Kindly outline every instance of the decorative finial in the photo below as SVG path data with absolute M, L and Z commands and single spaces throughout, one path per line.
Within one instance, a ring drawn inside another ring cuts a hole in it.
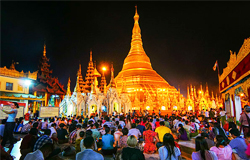
M 135 14 L 139 14 L 137 12 L 137 5 L 135 5 Z
M 44 41 L 44 47 L 43 56 L 46 57 L 46 45 Z
M 92 49 L 90 49 L 90 60 L 92 63 Z
M 66 95 L 71 96 L 70 85 L 70 83 L 71 81 L 69 76 L 67 87 L 67 91 Z

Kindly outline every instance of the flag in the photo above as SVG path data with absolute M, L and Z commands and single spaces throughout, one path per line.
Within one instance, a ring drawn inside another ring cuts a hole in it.
M 218 66 L 218 65 L 217 61 L 216 61 L 213 67 L 214 72 Z

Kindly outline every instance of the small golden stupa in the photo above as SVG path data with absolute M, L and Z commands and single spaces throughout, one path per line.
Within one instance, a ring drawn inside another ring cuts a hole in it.
M 173 97 L 177 98 L 180 94 L 175 87 L 172 86 L 164 79 L 152 68 L 151 63 L 149 58 L 146 54 L 144 50 L 142 45 L 141 32 L 139 25 L 139 16 L 137 12 L 137 6 L 136 8 L 134 18 L 134 26 L 132 32 L 131 48 L 127 56 L 124 61 L 123 67 L 115 79 L 117 90 L 120 92 L 124 92 L 124 88 L 126 88 L 126 92 L 130 95 L 131 101 L 138 101 L 146 103 L 149 98 L 154 102 L 159 100 L 158 95 L 163 94 L 168 97 L 164 97 L 169 100 Z M 146 109 L 146 104 L 142 105 L 141 103 L 141 108 Z M 150 110 L 154 108 L 154 109 L 159 107 L 150 107 Z M 168 106 L 169 108 L 172 106 Z

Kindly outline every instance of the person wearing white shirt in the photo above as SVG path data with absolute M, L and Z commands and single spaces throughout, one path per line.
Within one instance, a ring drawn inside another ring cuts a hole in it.
M 57 133 L 56 128 L 56 124 L 54 122 L 52 125 L 51 123 L 50 131 L 51 129 L 51 133 L 49 137 L 51 138 L 53 134 L 53 133 Z
M 91 135 L 90 137 L 87 137 L 85 138 L 83 144 L 84 142 L 84 146 L 87 148 L 85 150 L 76 154 L 76 160 L 86 160 L 84 159 L 89 160 L 104 160 L 104 157 L 100 154 L 94 151 L 93 152 L 94 143 L 94 139 Z
M 137 139 L 139 139 L 141 135 L 141 134 L 140 130 L 136 128 L 136 124 L 134 123 L 130 126 L 132 127 L 129 131 L 128 136 L 133 135 L 137 137 Z
M 53 150 L 53 144 L 51 143 L 47 143 L 45 144 L 39 149 L 33 152 L 29 153 L 25 156 L 24 160 L 44 160 L 50 155 Z
M 118 131 L 114 132 L 114 137 L 116 146 L 118 144 L 119 144 L 120 137 L 124 134 L 122 132 L 122 128 L 119 124 L 118 129 Z

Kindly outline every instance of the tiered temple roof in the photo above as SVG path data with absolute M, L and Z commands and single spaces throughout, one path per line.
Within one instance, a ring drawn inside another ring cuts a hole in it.
M 91 90 L 91 84 L 93 83 L 94 79 L 94 78 L 92 74 L 94 70 L 94 67 L 92 59 L 92 49 L 90 52 L 90 61 L 89 61 L 86 75 L 85 80 L 86 80 L 85 83 L 85 90 L 88 92 L 92 91 Z
M 34 86 L 32 89 L 34 91 L 41 92 L 45 92 L 51 94 L 64 95 L 66 94 L 66 90 L 64 89 L 64 85 L 60 84 L 58 78 L 54 77 L 51 76 L 52 70 L 49 69 L 50 65 L 48 63 L 49 59 L 46 56 L 46 45 L 44 45 L 44 48 L 43 55 L 40 60 L 38 68 L 38 81 Z
M 77 76 L 79 76 L 79 85 L 80 91 L 81 93 L 85 92 L 85 83 L 82 77 L 81 70 L 81 64 L 79 64 L 79 69 L 77 73 Z

